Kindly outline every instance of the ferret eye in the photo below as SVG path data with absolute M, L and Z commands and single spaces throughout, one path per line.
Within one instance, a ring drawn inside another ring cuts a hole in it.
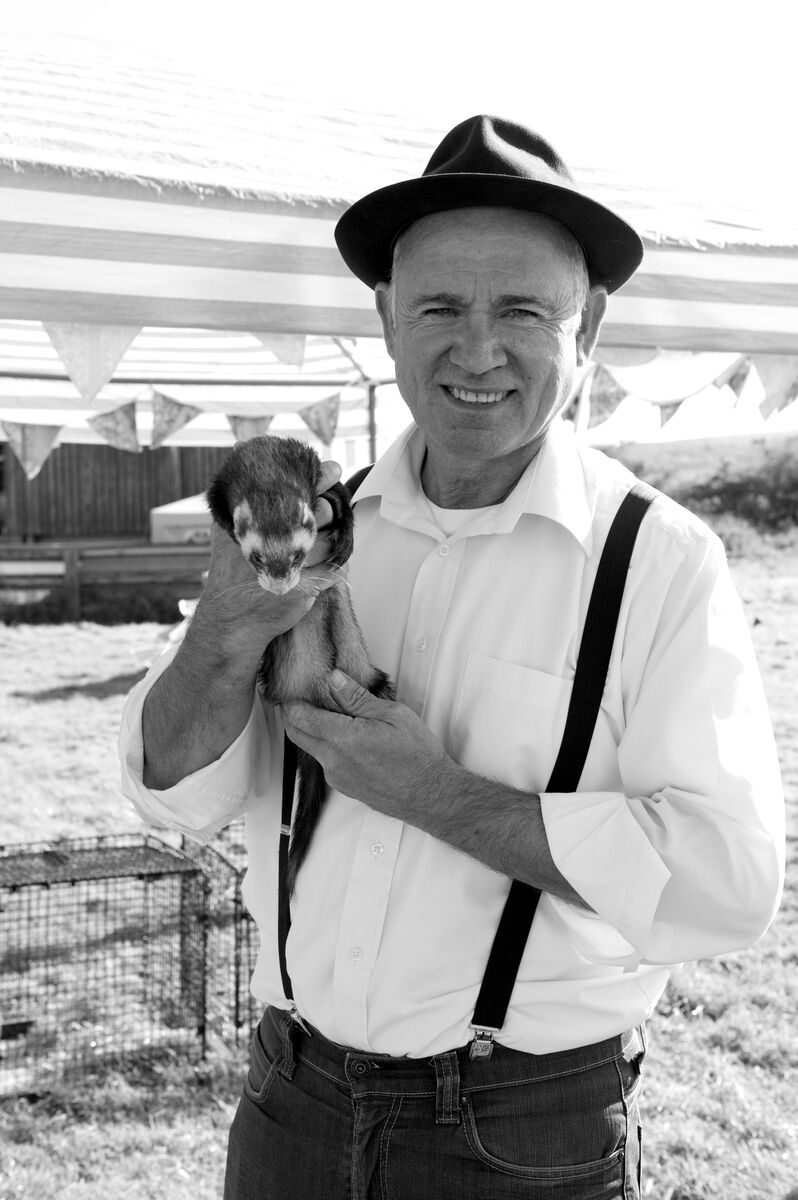
M 295 551 L 292 556 L 292 562 L 295 564 L 301 561 L 304 557 L 304 553 L 301 551 Z

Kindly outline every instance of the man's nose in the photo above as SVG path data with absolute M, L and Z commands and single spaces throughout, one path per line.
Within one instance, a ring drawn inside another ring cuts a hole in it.
M 466 373 L 473 375 L 484 374 L 495 368 L 506 365 L 507 355 L 498 329 L 492 320 L 481 316 L 473 316 L 462 322 L 449 353 L 450 361 Z

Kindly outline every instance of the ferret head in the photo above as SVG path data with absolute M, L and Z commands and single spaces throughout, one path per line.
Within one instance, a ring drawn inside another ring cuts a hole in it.
M 285 594 L 297 585 L 300 573 L 316 537 L 316 525 L 312 509 L 322 469 L 318 457 L 310 447 L 298 440 L 265 435 L 237 444 L 212 482 L 206 494 L 212 516 L 238 544 L 245 559 L 255 570 L 260 587 L 277 595 Z
M 233 508 L 233 525 L 235 538 L 245 559 L 254 569 L 260 587 L 276 595 L 282 595 L 293 589 L 297 584 L 308 554 L 316 539 L 316 525 L 313 513 L 306 501 L 296 494 L 281 497 L 277 505 L 273 501 L 266 506 L 255 498 L 242 500 Z

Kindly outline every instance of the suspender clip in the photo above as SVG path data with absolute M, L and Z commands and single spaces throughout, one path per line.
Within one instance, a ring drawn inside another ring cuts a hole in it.
M 290 1010 L 289 1010 L 291 1019 L 302 1028 L 302 1029 L 309 1037 L 313 1036 L 310 1030 L 300 1015 L 295 1003 L 291 1003 Z
M 498 1033 L 499 1029 L 487 1028 L 479 1028 L 472 1025 L 475 1035 L 470 1045 L 469 1058 L 471 1060 L 490 1058 L 493 1052 L 494 1044 L 494 1034 Z

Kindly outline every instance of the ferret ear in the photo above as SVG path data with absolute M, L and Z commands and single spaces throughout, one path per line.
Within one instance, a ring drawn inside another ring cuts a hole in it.
M 225 483 L 217 476 L 206 491 L 206 499 L 213 519 L 236 541 L 232 513 L 229 505 Z

